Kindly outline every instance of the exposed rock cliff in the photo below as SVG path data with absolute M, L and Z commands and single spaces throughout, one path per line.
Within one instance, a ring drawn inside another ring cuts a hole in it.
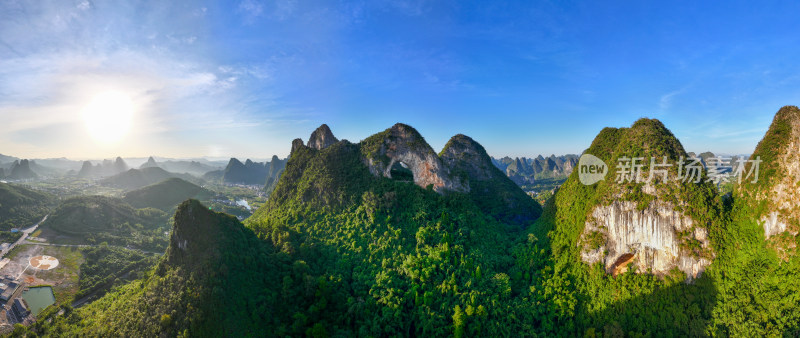
M 467 136 L 459 134 L 450 139 L 440 154 L 443 164 L 448 167 L 453 175 L 460 178 L 467 188 L 474 202 L 485 211 L 507 223 L 523 224 L 539 217 L 541 213 L 541 206 L 516 186 L 514 182 L 494 165 L 491 158 L 480 144 Z
M 382 132 L 375 134 L 356 144 L 343 140 L 318 150 L 304 145 L 302 139 L 295 139 L 292 143 L 292 151 L 286 167 L 275 186 L 275 191 L 269 198 L 277 201 L 298 188 L 294 185 L 305 176 L 316 177 L 308 180 L 315 183 L 302 188 L 310 192 L 302 194 L 303 201 L 316 200 L 327 200 L 339 204 L 342 194 L 328 194 L 332 184 L 346 178 L 355 182 L 360 172 L 367 175 L 358 179 L 370 181 L 375 177 L 392 179 L 396 181 L 413 183 L 422 188 L 429 188 L 441 194 L 452 192 L 466 194 L 483 210 L 508 224 L 527 224 L 541 215 L 541 206 L 528 196 L 496 167 L 482 146 L 467 136 L 459 134 L 450 139 L 440 154 L 436 154 L 432 148 L 415 129 L 407 125 L 398 123 Z M 368 184 L 362 181 L 361 183 L 347 184 L 336 189 L 351 190 L 358 188 L 352 186 Z M 330 130 L 323 125 L 313 133 L 329 134 Z M 306 166 L 312 166 L 316 169 L 306 173 Z M 312 135 L 311 142 L 319 138 Z M 321 175 L 328 178 L 317 179 Z
M 326 124 L 323 124 L 315 130 L 310 136 L 307 146 L 315 149 L 320 150 L 325 148 L 339 141 L 333 134 L 330 129 Z
M 305 146 L 302 140 L 303 139 L 297 138 L 292 141 L 291 149 L 291 153 L 294 153 L 297 149 Z
M 764 229 L 764 233 L 767 238 L 787 232 L 793 236 L 797 235 L 800 230 L 800 109 L 795 106 L 785 106 L 777 112 L 769 129 L 754 151 L 751 159 L 760 159 L 758 181 L 754 185 L 750 179 L 744 181 L 737 189 L 737 195 L 746 199 L 753 198 L 751 207 L 761 203 L 765 212 L 759 216 Z
M 689 276 L 697 277 L 711 261 L 706 258 L 684 254 L 687 241 L 698 243 L 702 249 L 710 249 L 706 228 L 694 226 L 693 219 L 675 210 L 673 204 L 659 201 L 652 203 L 643 210 L 638 210 L 636 202 L 626 201 L 615 201 L 610 205 L 596 207 L 588 219 L 584 231 L 586 238 L 602 238 L 606 243 L 585 243 L 585 249 L 581 254 L 584 261 L 588 263 L 602 262 L 609 273 L 616 274 L 626 269 L 627 264 L 636 261 L 637 272 L 645 272 L 649 269 L 655 274 L 666 274 L 675 266 Z M 590 246 L 600 244 L 596 249 Z
M 392 178 L 391 169 L 395 163 L 402 162 L 412 171 L 414 183 L 422 187 L 432 186 L 433 190 L 441 193 L 447 191 L 469 192 L 469 186 L 459 178 L 452 176 L 448 167 L 444 165 L 433 149 L 415 129 L 407 125 L 399 123 L 381 133 L 372 136 L 362 142 L 362 151 L 365 151 L 365 163 L 374 175 Z
M 502 173 L 494 167 L 490 158 L 483 147 L 468 136 L 461 134 L 457 134 L 450 139 L 440 154 L 440 158 L 451 168 L 458 168 L 466 171 L 469 177 L 476 180 L 487 180 L 500 177 L 498 173 L 502 175 Z
M 659 275 L 670 273 L 674 268 L 682 271 L 690 278 L 696 277 L 704 271 L 715 255 L 708 239 L 708 230 L 719 211 L 713 186 L 709 184 L 677 181 L 677 164 L 667 170 L 669 179 L 657 177 L 651 182 L 618 182 L 614 174 L 608 174 L 604 180 L 592 185 L 583 185 L 578 178 L 578 172 L 574 172 L 556 193 L 551 212 L 555 213 L 557 231 L 579 234 L 574 240 L 583 262 L 591 264 L 601 262 L 608 273 L 618 274 L 635 266 L 635 272 L 642 273 L 650 272 Z M 605 128 L 595 139 L 591 147 L 584 153 L 596 156 L 613 168 L 618 165 L 618 159 L 625 157 L 668 158 L 668 163 L 677 163 L 681 155 L 686 156 L 685 150 L 672 133 L 657 120 L 641 119 L 629 128 Z M 644 179 L 649 174 L 645 170 Z

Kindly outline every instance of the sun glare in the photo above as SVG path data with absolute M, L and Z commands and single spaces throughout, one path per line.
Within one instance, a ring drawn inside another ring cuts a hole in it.
M 96 95 L 88 105 L 82 110 L 82 116 L 91 137 L 97 141 L 106 144 L 114 143 L 120 140 L 129 131 L 134 109 L 131 98 L 127 95 L 123 93 L 114 91 L 108 91 Z

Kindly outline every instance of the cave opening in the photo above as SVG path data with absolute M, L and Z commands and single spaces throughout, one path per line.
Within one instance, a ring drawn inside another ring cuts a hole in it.
M 625 253 L 618 258 L 614 263 L 611 268 L 613 277 L 623 273 L 624 273 L 628 270 L 628 266 L 635 258 L 635 253 Z
M 390 174 L 392 179 L 396 181 L 409 182 L 413 182 L 414 178 L 413 173 L 408 166 L 408 165 L 400 161 L 396 161 L 392 166 L 390 170 Z

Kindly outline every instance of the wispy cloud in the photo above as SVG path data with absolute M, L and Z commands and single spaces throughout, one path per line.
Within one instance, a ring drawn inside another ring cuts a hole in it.
M 676 96 L 682 94 L 685 90 L 685 88 L 681 88 L 683 89 L 676 90 L 668 93 L 661 96 L 659 100 L 659 112 L 667 112 L 671 107 Z
M 264 5 L 260 1 L 254 0 L 245 0 L 240 2 L 238 7 L 239 11 L 243 16 L 245 23 L 251 24 L 254 20 L 264 14 Z

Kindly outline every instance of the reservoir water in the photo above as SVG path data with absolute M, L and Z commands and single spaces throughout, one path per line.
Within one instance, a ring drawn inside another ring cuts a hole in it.
M 55 303 L 55 299 L 53 291 L 51 287 L 47 286 L 41 287 L 32 287 L 22 293 L 22 297 L 27 303 L 31 311 L 34 315 L 38 315 L 46 307 Z

